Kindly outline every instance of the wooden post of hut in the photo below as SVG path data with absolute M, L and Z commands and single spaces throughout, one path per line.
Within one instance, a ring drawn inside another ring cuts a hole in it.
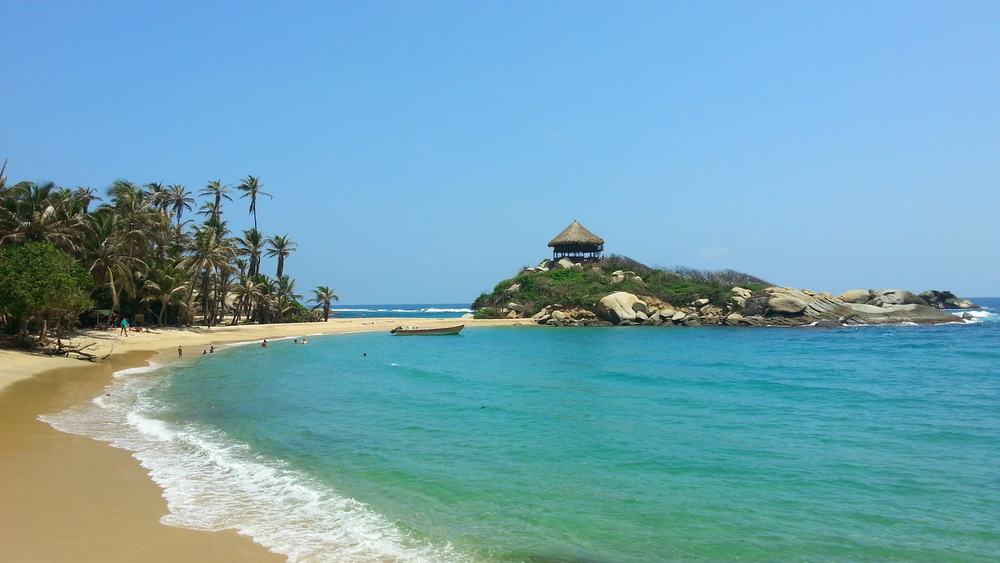
M 562 258 L 566 258 L 576 262 L 600 260 L 604 247 L 604 240 L 587 229 L 575 220 L 547 244 L 553 249 L 553 260 L 558 260 Z

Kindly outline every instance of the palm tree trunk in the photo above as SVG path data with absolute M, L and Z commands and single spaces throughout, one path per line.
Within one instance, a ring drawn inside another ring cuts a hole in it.
M 276 278 L 280 279 L 282 277 L 284 265 L 284 256 L 279 254 L 278 257 L 277 267 Z
M 202 285 L 203 292 L 202 293 L 202 305 L 203 319 L 207 326 L 211 326 L 208 314 L 209 299 L 208 294 L 210 278 L 210 274 L 207 268 L 204 273 L 204 279 Z
M 157 323 L 159 327 L 163 327 L 164 323 L 163 321 L 167 306 L 167 300 L 163 299 L 165 300 L 161 300 L 161 305 L 160 312 L 158 316 L 158 323 Z

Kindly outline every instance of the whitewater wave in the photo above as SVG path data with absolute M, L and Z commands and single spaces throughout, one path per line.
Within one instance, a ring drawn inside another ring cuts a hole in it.
M 968 315 L 977 319 L 984 319 L 997 318 L 999 315 L 996 313 L 985 310 L 951 310 L 952 314 L 961 317 L 965 315 Z
M 441 308 L 427 307 L 429 308 L 411 309 L 405 309 L 391 308 L 393 309 L 381 308 L 374 309 L 368 308 L 332 308 L 330 313 L 343 312 L 356 312 L 379 313 L 407 313 L 411 314 L 422 313 L 471 313 L 474 311 L 469 308 Z
M 362 502 L 339 495 L 334 489 L 302 472 L 290 468 L 284 462 L 255 454 L 248 445 L 233 441 L 219 430 L 188 423 L 170 423 L 155 416 L 165 410 L 148 393 L 167 377 L 156 365 L 119 371 L 114 380 L 96 399 L 56 414 L 38 417 L 59 430 L 110 442 L 112 446 L 130 450 L 162 490 L 170 512 L 161 519 L 162 524 L 204 530 L 234 529 L 293 561 L 393 560 L 398 561 L 445 561 L 466 560 L 449 546 L 435 546 L 413 539 Z

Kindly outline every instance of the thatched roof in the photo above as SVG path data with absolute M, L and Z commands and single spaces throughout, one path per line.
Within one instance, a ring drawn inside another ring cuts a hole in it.
M 573 222 L 548 243 L 549 247 L 568 245 L 603 245 L 605 241 L 581 225 L 578 221 L 574 220 Z

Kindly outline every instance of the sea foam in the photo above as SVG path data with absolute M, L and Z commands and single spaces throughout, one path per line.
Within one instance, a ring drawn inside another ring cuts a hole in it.
M 118 371 L 113 382 L 97 398 L 56 414 L 38 417 L 59 430 L 109 442 L 112 446 L 129 450 L 161 488 L 170 512 L 161 519 L 162 524 L 201 530 L 234 529 L 293 561 L 393 560 L 398 561 L 453 561 L 466 559 L 448 546 L 433 546 L 410 537 L 384 517 L 357 500 L 339 495 L 335 490 L 278 460 L 265 458 L 216 429 L 187 423 L 172 424 L 155 417 L 162 409 L 148 394 L 168 376 L 155 365 Z

